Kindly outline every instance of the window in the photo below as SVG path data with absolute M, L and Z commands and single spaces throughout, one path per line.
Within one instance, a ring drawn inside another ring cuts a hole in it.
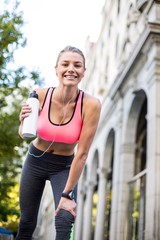
M 144 240 L 145 238 L 145 210 L 146 188 L 146 153 L 147 131 L 147 123 L 146 119 L 147 109 L 147 101 L 145 100 L 140 113 L 137 128 L 136 145 L 135 158 L 135 162 L 134 175 L 129 184 L 130 193 L 129 198 L 129 221 L 128 236 L 128 240 L 132 239 L 133 240 Z
M 104 239 L 102 240 L 109 240 L 110 238 L 110 227 L 111 213 L 112 195 L 112 185 L 113 173 L 114 155 L 114 131 L 112 130 L 110 134 L 110 139 L 108 144 L 110 145 L 110 151 L 108 148 L 108 152 L 110 152 L 110 157 L 109 155 L 110 161 L 110 169 L 108 170 L 107 179 L 106 203 L 105 217 L 104 230 Z
M 94 188 L 93 196 L 92 199 L 93 203 L 92 212 L 92 235 L 91 239 L 94 239 L 95 228 L 96 224 L 97 208 L 98 198 L 98 185 L 99 181 L 98 174 L 97 175 L 97 181 L 96 181 L 97 183 L 95 187 Z

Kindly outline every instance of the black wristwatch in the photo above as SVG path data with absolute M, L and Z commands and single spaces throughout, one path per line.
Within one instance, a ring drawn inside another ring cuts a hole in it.
M 68 199 L 73 200 L 74 200 L 74 192 L 72 191 L 68 192 L 62 192 L 62 195 L 61 196 Z

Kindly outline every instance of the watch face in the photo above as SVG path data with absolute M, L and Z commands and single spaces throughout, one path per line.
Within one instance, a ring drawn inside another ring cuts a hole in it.
M 71 199 L 74 199 L 74 192 L 72 191 L 68 194 Z

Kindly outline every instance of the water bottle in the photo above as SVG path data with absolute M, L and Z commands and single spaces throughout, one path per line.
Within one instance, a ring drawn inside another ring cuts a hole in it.
M 32 91 L 34 92 L 30 93 L 29 97 L 26 102 L 27 103 L 28 103 L 32 110 L 32 111 L 29 115 L 29 116 L 24 119 L 23 123 L 22 132 L 22 136 L 25 138 L 32 138 L 36 137 L 37 127 L 37 122 L 39 109 L 39 105 L 38 94 L 37 95 L 36 91 Z

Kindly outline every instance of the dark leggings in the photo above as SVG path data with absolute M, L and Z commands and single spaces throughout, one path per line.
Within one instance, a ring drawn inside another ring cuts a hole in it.
M 55 204 L 55 209 L 58 204 L 61 197 L 61 194 L 64 188 L 69 174 L 70 166 L 72 162 L 74 156 L 64 156 L 53 154 L 45 153 L 42 157 L 35 157 L 28 154 L 23 167 L 21 176 L 20 189 L 20 204 L 21 214 L 19 227 L 18 232 L 16 239 L 19 240 L 32 240 L 32 235 L 36 227 L 37 221 L 38 212 L 41 200 L 42 195 L 45 185 L 46 180 L 49 180 L 51 183 Z M 71 213 L 63 209 L 62 208 L 55 218 L 56 240 L 69 240 L 72 227 L 74 222 L 74 218 Z M 30 146 L 29 152 L 37 156 L 40 156 L 43 152 L 34 147 L 32 143 Z M 76 187 L 74 190 L 76 196 Z

